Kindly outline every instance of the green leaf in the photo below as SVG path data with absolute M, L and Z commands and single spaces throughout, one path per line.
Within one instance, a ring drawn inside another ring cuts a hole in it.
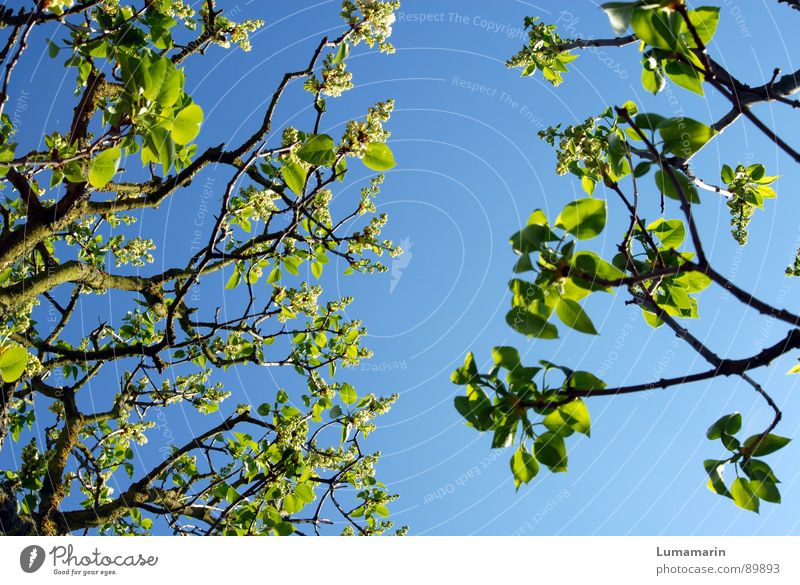
M 738 452 L 741 446 L 740 441 L 735 437 L 725 434 L 724 433 L 720 439 L 725 448 L 732 452 Z
M 270 273 L 266 281 L 268 284 L 272 284 L 281 280 L 282 278 L 282 274 L 281 270 L 276 266 Z
M 605 388 L 607 386 L 605 382 L 590 372 L 580 371 L 574 371 L 570 378 L 570 387 L 573 388 L 583 390 L 597 390 Z
M 309 485 L 304 483 L 299 483 L 295 486 L 294 493 L 295 495 L 300 498 L 301 501 L 305 503 L 310 503 L 315 499 L 314 492 L 313 488 Z
M 630 18 L 630 24 L 637 36 L 648 45 L 662 49 L 675 50 L 678 46 L 678 39 L 675 33 L 676 23 L 680 17 L 677 13 L 651 9 L 635 9 Z
M 701 96 L 705 94 L 702 85 L 703 78 L 700 75 L 694 68 L 687 64 L 679 61 L 670 61 L 665 65 L 664 70 L 668 77 L 678 85 Z
M 11 162 L 14 158 L 15 148 L 15 144 L 11 143 L 12 144 L 6 144 L 0 147 L 0 161 L 5 162 Z M 7 175 L 9 167 L 0 167 L 0 177 L 3 177 Z M 54 171 L 53 175 L 55 176 L 59 173 L 55 172 Z M 82 183 L 82 177 L 80 181 Z
M 369 169 L 380 172 L 392 169 L 396 164 L 393 154 L 389 147 L 383 143 L 373 142 L 367 145 L 365 154 L 363 158 L 363 162 Z
M 686 231 L 683 222 L 677 219 L 671 220 L 667 220 L 660 218 L 647 226 L 647 230 L 653 232 L 659 239 L 663 248 L 678 249 L 685 239 Z
M 608 141 L 608 147 L 607 151 L 610 170 L 609 174 L 613 180 L 618 180 L 630 172 L 630 167 L 626 156 L 628 147 L 626 142 L 615 132 L 609 134 Z
M 727 497 L 732 497 L 724 481 L 723 475 L 726 461 L 710 460 L 705 460 L 703 464 L 705 469 L 709 476 L 708 487 L 711 491 L 719 495 Z
M 283 499 L 283 504 L 282 506 L 284 511 L 291 515 L 292 514 L 301 511 L 306 504 L 298 497 L 293 494 L 286 494 Z
M 496 428 L 493 434 L 491 446 L 494 449 L 506 448 L 512 444 L 518 421 L 517 417 L 509 417 L 500 427 Z
M 303 260 L 295 256 L 288 256 L 282 259 L 282 261 L 284 268 L 291 274 L 295 275 L 299 275 L 299 267 Z
M 680 201 L 680 192 L 677 190 L 673 181 L 663 170 L 658 170 L 654 175 L 655 182 L 660 192 L 672 199 Z M 689 202 L 693 204 L 700 204 L 700 199 L 697 190 L 692 182 L 681 171 L 673 170 L 672 172 L 684 195 Z
M 698 121 L 684 117 L 667 119 L 658 126 L 658 130 L 664 142 L 665 152 L 669 152 L 684 158 L 688 158 L 701 149 L 717 132 L 712 128 Z
M 177 69 L 170 62 L 166 70 L 157 95 L 155 99 L 159 104 L 165 107 L 172 107 L 177 101 L 183 91 L 184 81 L 184 76 L 183 72 Z
M 576 301 L 565 298 L 561 298 L 556 306 L 556 312 L 558 316 L 564 324 L 576 330 L 584 333 L 596 335 L 597 332 L 590 318 Z
M 47 42 L 48 46 L 48 53 L 49 57 L 53 58 L 57 57 L 60 51 L 60 48 L 54 43 L 50 40 L 48 38 Z
M 558 238 L 547 225 L 530 224 L 511 236 L 510 241 L 512 247 L 517 253 L 526 254 L 539 250 L 542 244 L 549 241 L 557 240 Z
M 16 344 L 9 344 L 0 348 L 0 375 L 5 383 L 11 383 L 15 382 L 21 377 L 25 370 L 28 358 L 28 354 L 24 347 Z
M 463 366 L 455 370 L 451 375 L 451 381 L 456 384 L 461 385 L 470 383 L 474 377 L 478 375 L 478 370 L 474 360 L 474 356 L 472 352 L 469 352 L 465 358 Z
M 515 452 L 510 461 L 510 466 L 513 474 L 516 490 L 523 484 L 529 483 L 538 473 L 539 469 L 539 465 L 535 457 L 526 450 L 524 446 L 520 446 Z
M 669 24 L 667 14 L 659 10 L 637 9 L 631 15 L 631 26 L 637 37 L 652 47 L 657 47 L 660 49 L 676 49 L 678 42 L 672 33 Z
M 340 44 L 335 55 L 333 59 L 333 63 L 338 63 L 345 60 L 349 56 L 350 50 L 350 44 L 345 41 Z
M 91 185 L 97 189 L 102 189 L 113 177 L 116 174 L 121 157 L 121 150 L 117 147 L 113 147 L 102 152 L 92 160 L 89 173 L 89 181 Z
M 348 405 L 353 403 L 357 401 L 358 396 L 354 388 L 350 384 L 344 383 L 341 387 L 339 391 L 340 397 L 343 402 Z
M 156 101 L 161 87 L 166 75 L 167 63 L 171 64 L 168 59 L 160 57 L 150 58 L 146 56 L 142 60 L 144 87 L 144 94 L 147 99 L 151 101 Z
M 578 399 L 558 407 L 558 411 L 565 422 L 570 428 L 579 433 L 590 436 L 591 419 L 588 409 L 583 401 Z
M 234 289 L 240 283 L 241 275 L 238 269 L 232 273 L 225 286 L 225 290 Z
M 337 181 L 342 182 L 344 181 L 347 171 L 347 161 L 346 157 L 341 157 L 335 167 L 335 172 L 337 179 Z
M 660 67 L 655 67 L 651 69 L 643 67 L 641 75 L 641 81 L 644 88 L 651 93 L 656 94 L 663 90 L 666 85 L 666 79 Z
M 157 156 L 157 161 L 161 163 L 163 168 L 163 172 L 167 173 L 171 167 L 175 158 L 175 142 L 170 134 L 163 127 L 154 127 L 151 130 L 148 140 L 149 145 L 147 149 L 143 148 L 142 153 L 143 163 L 145 158 L 145 151 L 149 150 Z
M 175 118 L 171 132 L 173 140 L 177 143 L 183 145 L 187 144 L 196 138 L 199 133 L 201 125 L 204 119 L 204 115 L 202 109 L 196 104 L 191 104 L 179 112 Z
M 780 482 L 768 464 L 761 460 L 751 458 L 741 464 L 742 469 L 750 479 L 758 480 L 759 479 L 765 479 L 777 484 Z
M 685 286 L 687 291 L 692 293 L 704 290 L 710 285 L 712 281 L 707 275 L 697 271 L 696 271 L 682 273 L 678 278 L 682 286 Z
M 611 291 L 608 287 L 595 282 L 595 279 L 600 279 L 604 281 L 614 281 L 625 277 L 624 273 L 614 266 L 601 258 L 595 252 L 583 251 L 576 254 L 573 258 L 572 263 L 575 270 L 570 275 L 577 286 L 591 290 L 598 290 Z
M 534 270 L 533 264 L 532 264 L 530 256 L 527 254 L 525 254 L 520 257 L 518 261 L 513 268 L 513 272 L 516 274 L 522 273 Z
M 759 498 L 754 492 L 748 480 L 741 478 L 736 478 L 731 486 L 730 490 L 734 503 L 741 508 L 758 513 L 759 509 Z
M 289 536 L 293 534 L 295 529 L 293 525 L 289 522 L 285 521 L 282 521 L 275 524 L 273 528 L 278 536 Z
M 567 422 L 561 414 L 557 408 L 543 418 L 542 423 L 547 429 L 564 437 L 569 437 L 575 432 L 567 423 Z
M 636 126 L 643 130 L 654 130 L 666 119 L 662 116 L 654 113 L 640 113 L 633 119 Z
M 540 315 L 531 312 L 523 308 L 515 308 L 508 312 L 506 316 L 506 321 L 509 326 L 516 331 L 527 336 L 546 339 L 554 339 L 558 338 L 558 333 L 557 328 Z
M 735 174 L 733 170 L 729 165 L 723 164 L 721 171 L 721 179 L 726 183 L 731 183 L 735 178 Z
M 102 58 L 107 58 L 108 52 L 109 43 L 105 42 L 101 37 L 96 42 L 88 44 L 89 50 L 89 55 L 93 57 Z
M 622 106 L 628 113 L 630 117 L 635 117 L 638 113 L 638 107 L 635 102 L 631 100 L 627 100 Z
M 753 181 L 759 181 L 764 178 L 766 171 L 765 167 L 761 164 L 757 163 L 747 167 L 747 172 L 750 176 Z
M 511 371 L 521 366 L 521 361 L 519 353 L 517 349 L 512 347 L 502 346 L 500 347 L 494 347 L 492 350 L 492 356 L 495 364 Z
M 305 170 L 300 164 L 288 161 L 280 168 L 280 173 L 288 188 L 297 195 L 302 195 L 306 180 L 307 175 Z
M 336 156 L 334 150 L 334 141 L 328 134 L 319 134 L 313 136 L 302 146 L 296 152 L 297 157 L 310 164 L 316 166 L 326 166 L 334 163 Z
M 791 439 L 770 433 L 765 436 L 751 454 L 753 456 L 763 456 L 773 453 L 786 446 L 791 440 Z M 761 435 L 754 435 L 745 440 L 744 447 L 748 449 L 752 448 L 758 441 Z
M 512 279 L 509 283 L 509 288 L 513 294 L 512 304 L 516 307 L 529 307 L 535 301 L 544 299 L 544 294 L 541 288 L 536 284 L 518 279 Z
M 647 324 L 654 328 L 657 328 L 663 325 L 663 321 L 654 313 L 643 309 L 642 308 L 643 316 Z
M 593 238 L 600 234 L 606 225 L 606 200 L 591 198 L 583 198 L 569 203 L 564 208 L 556 220 L 555 225 L 564 229 L 581 240 Z
M 548 223 L 547 217 L 543 210 L 539 209 L 535 209 L 531 214 L 528 220 L 527 225 L 539 225 L 546 226 Z
M 624 34 L 627 30 L 630 24 L 631 19 L 636 3 L 634 2 L 610 2 L 602 4 L 602 8 L 608 17 L 611 26 L 615 34 L 620 35 Z
M 596 181 L 590 177 L 584 176 L 581 180 L 582 187 L 588 195 L 592 195 L 595 189 L 596 185 Z
M 707 430 L 706 435 L 709 440 L 715 440 L 720 438 L 724 435 L 734 435 L 741 429 L 742 423 L 742 417 L 740 413 L 735 413 L 723 416 L 713 423 Z
M 702 42 L 706 44 L 711 40 L 715 33 L 718 26 L 720 7 L 703 6 L 688 12 L 689 21 L 691 22 Z M 697 47 L 693 37 L 684 21 L 682 29 L 685 31 L 684 37 L 689 47 Z
M 537 460 L 548 467 L 553 472 L 563 472 L 567 470 L 567 456 L 566 447 L 562 436 L 550 431 L 539 435 L 534 444 L 534 453 Z
M 776 484 L 769 480 L 766 479 L 750 480 L 750 487 L 756 496 L 765 501 L 773 503 L 781 503 L 781 497 L 780 492 Z
M 476 386 L 468 385 L 466 396 L 460 396 L 455 398 L 454 402 L 456 410 L 467 420 L 469 424 L 479 431 L 485 431 L 490 429 L 493 423 L 492 415 L 493 409 L 491 402 L 485 392 Z

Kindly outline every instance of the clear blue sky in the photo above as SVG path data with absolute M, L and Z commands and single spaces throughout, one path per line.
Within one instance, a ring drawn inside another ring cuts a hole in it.
M 395 56 L 355 50 L 350 63 L 357 88 L 331 104 L 324 131 L 339 133 L 341 121 L 362 114 L 370 103 L 394 96 L 398 108 L 389 126 L 398 166 L 388 174 L 378 206 L 391 217 L 385 233 L 410 251 L 392 273 L 369 277 L 324 277 L 328 293 L 356 296 L 349 313 L 367 324 L 375 359 L 344 374 L 361 392 L 400 393 L 399 401 L 368 443 L 383 453 L 381 476 L 402 498 L 392 506 L 396 523 L 410 525 L 413 534 L 800 534 L 800 470 L 796 464 L 799 445 L 793 444 L 768 459 L 782 481 L 783 505 L 764 504 L 760 515 L 745 512 L 706 490 L 702 460 L 720 455 L 719 447 L 704 438 L 705 428 L 720 415 L 741 410 L 746 433 L 762 431 L 771 413 L 749 388 L 732 378 L 614 399 L 591 399 L 592 437 L 569 439 L 570 472 L 556 475 L 545 471 L 516 494 L 508 465 L 511 452 L 490 450 L 489 439 L 466 427 L 451 403 L 459 389 L 448 378 L 470 349 L 485 364 L 493 345 L 516 345 L 529 363 L 543 358 L 596 372 L 611 385 L 634 383 L 705 369 L 706 364 L 666 330 L 652 331 L 622 297 L 593 295 L 586 307 L 602 334 L 595 338 L 563 329 L 560 341 L 531 341 L 510 331 L 503 320 L 509 304 L 507 286 L 514 258 L 507 239 L 536 207 L 553 216 L 581 190 L 576 180 L 554 175 L 555 155 L 535 134 L 547 125 L 579 121 L 632 98 L 644 109 L 674 115 L 682 113 L 710 124 L 727 111 L 726 103 L 710 90 L 708 100 L 677 88 L 673 97 L 644 95 L 636 46 L 582 54 L 557 90 L 538 77 L 522 79 L 503 62 L 523 45 L 522 18 L 529 14 L 573 24 L 566 36 L 602 37 L 612 35 L 605 16 L 595 2 L 449 1 L 404 0 L 394 31 Z M 208 115 L 200 145 L 238 140 L 259 123 L 264 102 L 284 71 L 302 69 L 320 36 L 339 28 L 339 2 L 251 2 L 235 2 L 240 17 L 263 17 L 268 25 L 254 36 L 252 53 L 217 50 L 189 65 L 189 87 Z M 727 206 L 712 193 L 703 193 L 699 219 L 709 255 L 719 271 L 767 301 L 798 311 L 797 285 L 782 276 L 800 238 L 799 206 L 792 186 L 798 184 L 798 170 L 757 132 L 740 121 L 695 160 L 699 175 L 716 182 L 721 163 L 763 162 L 769 174 L 781 174 L 777 198 L 753 218 L 750 244 L 741 250 L 729 235 Z M 715 57 L 746 83 L 763 84 L 777 67 L 792 72 L 800 40 L 789 28 L 799 16 L 774 1 L 739 1 L 709 2 L 723 7 L 719 31 L 711 48 Z M 784 336 L 785 328 L 748 311 L 713 287 L 700 294 L 701 321 L 687 323 L 717 352 L 734 358 L 749 355 Z M 172 202 L 168 215 L 149 216 L 143 230 L 157 238 L 167 231 L 167 251 L 157 264 L 187 255 L 191 217 L 196 216 L 202 179 Z M 795 379 L 783 375 L 795 361 L 793 355 L 755 373 L 785 411 L 779 434 L 796 437 L 800 428 L 800 400 Z M 40 65 L 29 60 L 17 79 L 20 90 L 30 78 L 29 110 L 47 112 L 53 96 L 33 93 L 49 75 L 64 76 L 45 55 Z M 261 371 L 243 369 L 228 409 L 247 399 L 257 404 L 273 396 L 274 386 Z M 307 95 L 297 87 L 288 94 L 277 117 L 279 125 L 309 118 Z M 214 416 L 198 419 L 177 409 L 165 412 L 170 433 L 177 436 L 216 424 Z M 756 113 L 796 143 L 796 123 L 788 109 L 761 105 Z M 611 219 L 606 233 L 588 246 L 610 258 L 622 226 L 621 208 L 610 200 Z M 24 119 L 22 126 L 29 138 L 66 121 L 57 106 L 47 119 Z M 298 383 L 297 377 L 268 371 L 278 384 Z M 648 190 L 647 216 L 657 215 L 655 191 Z M 68 100 L 74 81 L 68 76 L 59 95 Z M 156 432 L 148 449 L 158 449 L 161 438 Z M 677 205 L 668 205 L 667 217 L 678 217 Z M 360 186 L 355 176 L 348 181 L 351 191 Z M 6 111 L 14 114 L 14 95 Z

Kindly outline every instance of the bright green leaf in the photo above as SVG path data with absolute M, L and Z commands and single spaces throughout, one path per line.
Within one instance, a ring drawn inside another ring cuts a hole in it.
M 694 68 L 687 64 L 679 61 L 669 61 L 664 68 L 665 72 L 670 79 L 678 85 L 701 96 L 705 94 L 702 85 L 703 78 Z
M 538 473 L 539 469 L 539 465 L 535 457 L 524 448 L 524 446 L 520 446 L 515 452 L 510 461 L 510 465 L 514 478 L 515 486 L 518 490 L 522 484 L 528 484 Z
M 97 189 L 102 189 L 113 177 L 116 174 L 121 157 L 121 150 L 117 147 L 113 147 L 101 152 L 98 156 L 93 159 L 90 167 L 89 176 L 89 181 L 91 185 Z
M 568 203 L 558 217 L 555 226 L 561 227 L 581 240 L 593 238 L 600 234 L 606 225 L 606 203 L 604 199 L 586 198 Z
M 512 347 L 503 346 L 499 347 L 494 347 L 492 350 L 492 356 L 495 364 L 505 368 L 510 371 L 521 366 L 521 362 L 519 353 L 517 349 Z
M 24 347 L 16 344 L 9 344 L 0 348 L 0 375 L 5 383 L 11 383 L 15 382 L 21 377 L 25 370 L 28 358 L 28 354 Z
M 744 509 L 755 512 L 759 512 L 759 498 L 754 492 L 748 480 L 741 478 L 736 478 L 731 486 L 730 490 L 734 503 L 738 506 Z
M 527 336 L 548 339 L 554 339 L 558 337 L 558 333 L 557 328 L 540 315 L 531 312 L 523 308 L 515 308 L 508 312 L 506 316 L 506 322 L 514 330 Z
M 675 170 L 671 171 L 680 188 L 680 192 L 675 186 L 675 184 L 670 176 L 662 170 L 658 170 L 654 175 L 655 182 L 660 192 L 672 199 L 680 201 L 681 191 L 688 201 L 693 204 L 700 204 L 700 199 L 697 190 L 694 185 L 682 172 Z
M 334 63 L 338 63 L 345 60 L 349 55 L 351 47 L 348 42 L 344 41 L 339 46 L 333 60 Z
M 553 472 L 563 472 L 567 470 L 567 456 L 566 447 L 562 436 L 552 432 L 546 432 L 538 436 L 534 444 L 534 453 L 537 460 L 548 467 Z
M 297 195 L 302 195 L 307 176 L 306 171 L 300 164 L 288 161 L 280 168 L 280 173 L 289 189 Z
M 355 390 L 351 384 L 343 383 L 339 391 L 340 397 L 343 402 L 348 405 L 353 403 L 357 401 L 358 396 Z
M 564 324 L 578 331 L 596 336 L 597 332 L 590 318 L 576 301 L 565 298 L 561 298 L 556 306 L 556 312 L 558 316 Z
M 678 249 L 685 239 L 686 231 L 683 222 L 677 219 L 667 220 L 660 218 L 647 226 L 647 230 L 653 232 L 659 239 L 663 248 Z
M 719 19 L 720 7 L 702 6 L 688 12 L 689 20 L 694 27 L 703 44 L 707 44 L 713 37 L 716 31 Z M 693 37 L 684 21 L 683 28 L 685 31 L 684 37 L 689 47 L 697 47 Z
M 380 172 L 387 171 L 397 165 L 392 152 L 385 143 L 372 142 L 367 146 L 365 154 L 363 158 L 363 162 L 369 169 Z
M 199 133 L 201 125 L 204 119 L 204 115 L 202 109 L 196 104 L 191 104 L 182 110 L 176 115 L 171 132 L 173 138 L 175 142 L 182 145 L 187 144 L 196 138 Z
M 688 158 L 698 151 L 712 138 L 716 135 L 716 131 L 707 125 L 690 118 L 679 117 L 667 119 L 658 126 L 658 130 L 664 142 L 664 150 L 684 158 Z
M 578 399 L 559 406 L 557 410 L 568 426 L 577 432 L 589 436 L 590 434 L 591 420 L 589 411 L 582 400 Z
M 319 134 L 313 136 L 297 150 L 296 154 L 298 158 L 314 166 L 326 166 L 334 163 L 336 156 L 334 150 L 334 141 L 328 134 Z

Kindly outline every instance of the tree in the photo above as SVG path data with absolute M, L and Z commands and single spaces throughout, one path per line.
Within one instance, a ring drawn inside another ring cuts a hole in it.
M 341 33 L 321 39 L 307 62 L 285 74 L 267 100 L 259 123 L 241 143 L 197 147 L 205 113 L 186 90 L 184 63 L 220 54 L 218 47 L 250 49 L 249 35 L 263 24 L 259 21 L 234 22 L 213 0 L 204 0 L 197 12 L 182 0 L 52 0 L 16 10 L 0 6 L 0 24 L 8 36 L 0 52 L 4 65 L 0 101 L 0 172 L 6 192 L 0 207 L 0 330 L 0 446 L 11 449 L 19 465 L 3 471 L 0 487 L 0 533 L 15 534 L 113 533 L 262 534 L 319 533 L 334 515 L 347 533 L 377 534 L 391 527 L 386 506 L 394 497 L 374 475 L 379 453 L 362 452 L 361 440 L 374 429 L 373 419 L 387 410 L 395 397 L 359 396 L 339 371 L 371 355 L 361 342 L 365 327 L 343 314 L 351 298 L 324 300 L 318 281 L 332 257 L 344 264 L 347 273 L 384 271 L 377 257 L 401 251 L 379 236 L 387 218 L 375 214 L 374 201 L 384 176 L 375 173 L 357 197 L 330 205 L 338 183 L 347 179 L 348 160 L 360 159 L 372 171 L 383 172 L 395 165 L 384 128 L 394 106 L 391 100 L 371 106 L 363 119 L 350 120 L 337 139 L 321 131 L 329 101 L 353 86 L 346 60 L 352 47 L 367 45 L 388 54 L 396 1 L 343 0 Z M 15 142 L 15 127 L 5 110 L 19 64 L 45 50 L 66 64 L 76 81 L 76 98 L 70 127 L 54 128 L 31 149 Z M 178 257 L 167 244 L 139 237 L 132 224 L 154 218 L 184 192 L 214 205 L 191 257 Z M 183 406 L 211 417 L 195 435 L 168 448 L 159 461 L 135 458 L 138 446 L 155 432 L 154 411 Z M 244 367 L 292 369 L 299 375 L 286 391 L 265 381 L 262 405 L 232 405 L 224 400 L 238 392 L 226 370 Z M 273 120 L 287 87 L 303 82 L 314 111 L 306 128 L 274 128 Z M 157 245 L 173 266 L 159 272 L 149 267 Z M 99 325 L 87 331 L 72 316 L 88 310 Z M 204 179 L 223 176 L 224 188 L 203 194 Z M 362 230 L 351 228 L 351 218 L 372 216 Z
M 773 432 L 781 421 L 781 409 L 750 371 L 769 365 L 772 360 L 800 346 L 800 316 L 769 304 L 737 286 L 713 267 L 693 214 L 701 191 L 710 192 L 730 209 L 732 237 L 744 247 L 751 215 L 777 194 L 770 185 L 776 180 L 762 164 L 725 163 L 720 169 L 697 169 L 693 156 L 714 142 L 725 128 L 744 117 L 796 163 L 800 163 L 800 154 L 752 111 L 752 105 L 771 101 L 787 107 L 799 107 L 800 101 L 791 97 L 800 89 L 800 71 L 782 76 L 777 69 L 768 84 L 749 86 L 718 64 L 707 49 L 721 16 L 719 7 L 702 6 L 692 9 L 683 0 L 643 1 L 605 3 L 603 7 L 617 37 L 594 40 L 561 38 L 555 27 L 527 17 L 528 44 L 506 63 L 528 77 L 538 71 L 556 87 L 581 48 L 639 46 L 642 57 L 642 86 L 657 95 L 670 83 L 703 96 L 707 88 L 727 98 L 732 108 L 713 123 L 640 111 L 630 100 L 574 126 L 555 126 L 539 133 L 556 151 L 558 174 L 572 173 L 579 180 L 587 196 L 568 203 L 555 219 L 538 209 L 509 241 L 519 257 L 511 282 L 512 306 L 505 319 L 512 329 L 530 338 L 549 339 L 558 338 L 557 320 L 567 327 L 592 336 L 598 332 L 580 301 L 595 293 L 627 292 L 627 302 L 640 306 L 645 323 L 654 328 L 666 326 L 711 365 L 706 371 L 612 388 L 591 372 L 542 360 L 536 365 L 523 364 L 517 348 L 494 347 L 492 368 L 481 374 L 472 352 L 452 377 L 454 383 L 466 386 L 466 395 L 455 398 L 455 407 L 475 430 L 493 432 L 492 448 L 516 446 L 510 465 L 517 488 L 536 477 L 542 464 L 554 472 L 567 471 L 568 456 L 565 439 L 576 432 L 590 435 L 591 419 L 585 400 L 673 387 L 733 375 L 745 381 L 769 406 L 774 414 L 768 427 L 753 436 L 741 437 L 742 415 L 734 412 L 710 423 L 707 439 L 720 441 L 718 458 L 704 461 L 709 489 L 747 510 L 758 511 L 761 501 L 780 503 L 777 475 L 762 458 L 784 447 L 790 440 Z M 692 334 L 685 320 L 699 318 L 697 294 L 712 285 L 721 286 L 745 306 L 781 322 L 788 329 L 783 340 L 743 359 L 723 356 Z M 605 230 L 608 209 L 625 216 L 628 228 L 620 235 L 615 256 L 605 259 L 583 244 Z M 645 202 L 660 198 L 660 217 L 648 222 L 641 216 Z M 800 276 L 800 251 L 797 260 L 786 271 L 787 276 Z M 617 202 L 614 207 L 600 196 L 598 186 Z M 732 481 L 722 474 L 736 472 Z M 788 373 L 800 373 L 799 365 Z

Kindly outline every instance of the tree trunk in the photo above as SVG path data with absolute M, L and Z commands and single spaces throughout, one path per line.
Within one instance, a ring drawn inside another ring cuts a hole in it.
M 0 535 L 18 536 L 31 535 L 35 534 L 34 524 L 29 520 L 21 518 L 17 513 L 17 502 L 15 492 L 12 486 L 7 483 L 0 483 Z M 15 384 L 0 383 L 0 450 L 2 450 L 9 427 L 10 419 L 10 408 Z
M 21 518 L 17 513 L 17 503 L 15 493 L 12 487 L 7 484 L 0 484 L 0 536 L 30 536 L 38 534 L 32 521 L 26 518 Z

